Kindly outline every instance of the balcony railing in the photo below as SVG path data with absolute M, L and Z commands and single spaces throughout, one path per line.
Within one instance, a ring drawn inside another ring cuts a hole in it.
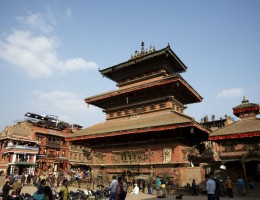
M 39 151 L 39 147 L 30 146 L 22 145 L 13 145 L 5 147 L 6 150 L 19 149 L 26 150 L 30 150 Z

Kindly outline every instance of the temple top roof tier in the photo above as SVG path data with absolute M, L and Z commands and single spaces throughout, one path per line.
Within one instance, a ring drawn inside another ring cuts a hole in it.
M 249 118 L 247 117 L 253 118 L 251 117 L 255 118 L 260 112 L 260 108 L 259 104 L 251 103 L 250 104 L 249 100 L 244 97 L 242 101 L 242 104 L 239 105 L 233 108 L 233 112 L 237 117 L 244 118 Z
M 102 75 L 114 81 L 119 84 L 124 82 L 129 79 L 133 79 L 133 77 L 137 77 L 151 72 L 152 71 L 157 71 L 163 69 L 169 74 L 173 74 L 185 72 L 187 68 L 184 64 L 171 49 L 169 45 L 167 47 L 160 50 L 156 51 L 154 47 L 150 47 L 150 50 L 144 50 L 144 43 L 142 42 L 141 48 L 141 52 L 135 51 L 135 55 L 132 55 L 130 60 L 113 66 L 102 70 L 99 70 Z

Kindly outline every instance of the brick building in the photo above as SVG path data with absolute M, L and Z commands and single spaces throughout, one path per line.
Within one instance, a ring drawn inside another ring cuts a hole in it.
M 233 114 L 241 119 L 240 120 L 216 130 L 210 135 L 209 140 L 218 144 L 218 150 L 217 150 L 219 165 L 225 166 L 227 174 L 235 181 L 239 175 L 244 177 L 248 183 L 251 182 L 260 182 L 260 119 L 256 117 L 259 113 L 260 109 L 259 105 L 254 103 L 250 103 L 247 99 L 244 98 L 241 104 L 233 108 Z
M 4 129 L 0 135 L 0 147 L 1 151 L 0 158 L 0 171 L 2 170 L 6 174 L 12 174 L 16 171 L 19 175 L 26 171 L 29 173 L 34 173 L 37 165 L 36 161 L 36 157 L 38 153 L 39 149 L 37 144 L 37 140 L 33 136 L 31 131 L 31 127 L 26 122 L 22 122 L 12 126 L 8 126 Z
M 44 116 L 28 112 L 25 115 L 26 119 L 12 126 L 8 126 L 0 133 L 0 146 L 1 150 L 0 159 L 0 171 L 3 171 L 8 174 L 12 174 L 16 171 L 19 174 L 26 172 L 30 173 L 43 172 L 47 174 L 53 174 L 61 170 L 69 170 L 71 166 L 69 158 L 69 142 L 65 141 L 65 137 L 74 133 L 83 128 L 77 124 L 70 125 L 67 123 L 60 121 L 56 116 Z M 82 153 L 76 150 L 74 157 L 79 158 Z M 72 164 L 76 164 L 74 159 Z
M 207 159 L 202 162 L 198 159 L 205 148 L 202 142 L 207 141 L 210 130 L 198 123 L 192 117 L 185 115 L 184 111 L 187 104 L 202 102 L 202 98 L 179 74 L 185 72 L 187 68 L 171 49 L 170 46 L 157 51 L 153 47 L 145 51 L 143 42 L 139 53 L 137 50 L 128 61 L 99 71 L 102 75 L 117 83 L 118 89 L 84 99 L 86 103 L 99 107 L 106 113 L 106 121 L 87 128 L 66 138 L 70 143 L 86 146 L 92 149 L 90 156 L 89 165 L 91 172 L 97 183 L 103 183 L 110 179 L 114 175 L 125 175 L 129 182 L 133 179 L 144 179 L 148 180 L 154 178 L 156 175 L 169 179 L 182 186 L 184 186 L 194 178 L 200 183 L 204 178 Z

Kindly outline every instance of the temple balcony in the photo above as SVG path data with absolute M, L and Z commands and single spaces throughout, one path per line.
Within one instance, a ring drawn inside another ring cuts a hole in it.
M 32 151 L 38 152 L 39 151 L 39 147 L 32 146 L 22 145 L 11 145 L 6 147 L 5 146 L 5 150 L 9 150 L 7 151 L 14 150 L 12 151 L 17 150 L 24 150 L 29 151 L 27 150 Z

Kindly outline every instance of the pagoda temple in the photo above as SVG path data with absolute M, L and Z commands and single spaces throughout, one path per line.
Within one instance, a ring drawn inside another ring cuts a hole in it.
M 192 117 L 185 114 L 186 105 L 203 101 L 202 97 L 196 92 L 194 88 L 185 81 L 180 74 L 188 69 L 172 50 L 169 45 L 161 50 L 156 50 L 153 46 L 146 50 L 142 41 L 141 51 L 136 51 L 127 61 L 99 71 L 103 76 L 110 79 L 115 82 L 118 89 L 84 99 L 86 103 L 101 108 L 106 115 L 106 121 L 89 127 L 67 137 L 67 141 L 91 148 L 91 154 L 92 162 L 90 165 L 92 177 L 102 184 L 106 184 L 108 180 L 111 180 L 113 175 L 121 175 L 126 176 L 128 182 L 136 181 L 139 179 L 144 179 L 148 181 L 158 176 L 172 181 L 180 186 L 183 186 L 195 179 L 199 182 L 204 180 L 205 168 L 206 163 L 201 163 L 199 157 L 205 149 L 203 142 L 208 140 L 208 136 L 211 131 L 199 123 Z
M 256 117 L 260 112 L 260 108 L 259 104 L 251 103 L 244 97 L 241 104 L 233 108 L 233 114 L 241 119 L 240 120 L 216 130 L 210 135 L 209 140 L 218 144 L 219 146 L 218 150 L 219 154 L 219 161 L 226 167 L 227 173 L 234 181 L 240 176 L 244 177 L 248 184 L 251 183 L 260 182 L 260 119 Z

